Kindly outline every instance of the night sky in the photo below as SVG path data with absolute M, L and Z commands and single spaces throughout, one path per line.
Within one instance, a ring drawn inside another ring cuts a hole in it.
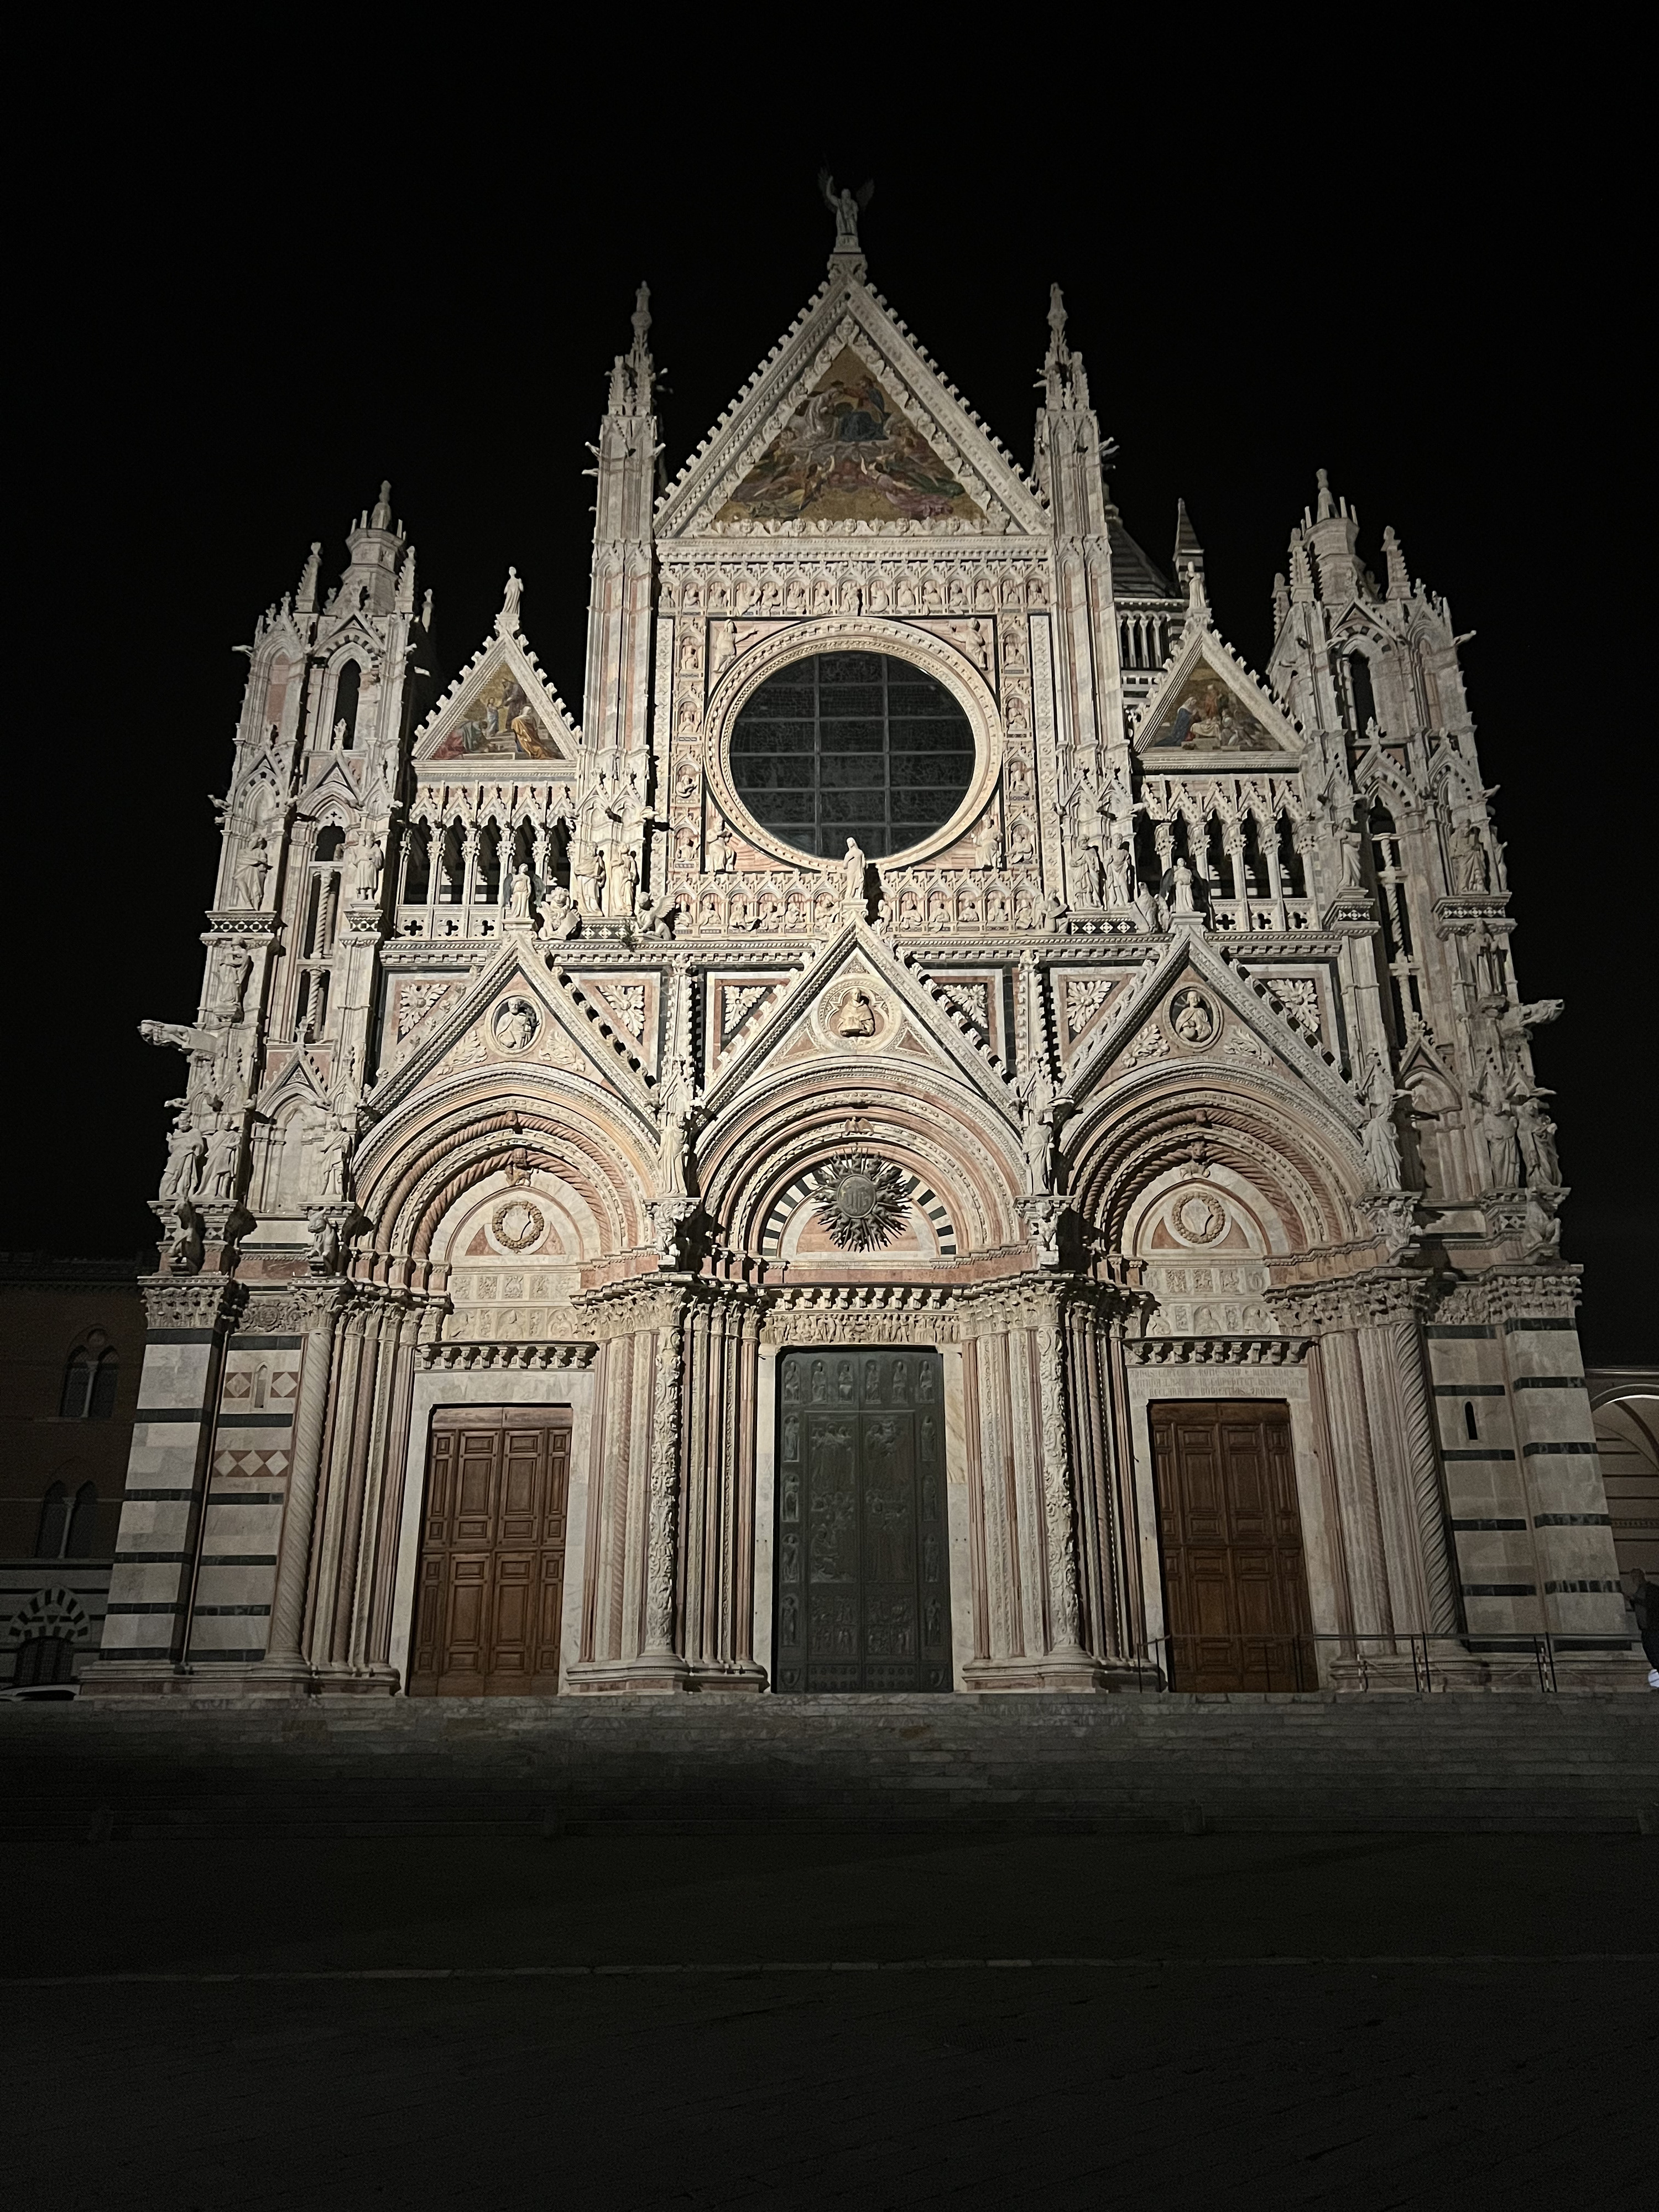
M 1211 132 L 1228 107 L 1219 84 L 1172 120 L 1107 104 L 1069 134 L 1089 160 L 1053 155 L 1028 86 L 1019 143 L 975 125 L 960 157 L 938 133 L 867 133 L 792 112 L 755 137 L 700 131 L 653 153 L 641 116 L 622 116 L 628 150 L 544 143 L 517 160 L 514 129 L 362 125 L 374 91 L 337 76 L 325 92 L 228 100 L 173 139 L 161 110 L 106 140 L 80 132 L 85 192 L 58 202 L 37 184 L 20 283 L 25 400 L 12 420 L 23 508 L 12 599 L 14 863 L 22 859 L 13 1057 L 28 1066 L 1 1243 L 15 1251 L 127 1255 L 144 1242 L 180 1060 L 139 1042 L 138 1019 L 193 1016 L 217 843 L 208 795 L 226 790 L 247 641 L 261 610 L 294 586 L 313 538 L 337 575 L 346 527 L 386 476 L 436 605 L 437 655 L 446 681 L 483 639 L 511 561 L 526 578 L 523 626 L 572 709 L 580 714 L 591 526 L 587 454 L 640 279 L 649 280 L 669 467 L 675 471 L 819 283 L 834 232 L 814 181 L 819 161 L 877 191 L 862 229 L 872 282 L 993 428 L 1028 462 L 1050 281 L 1061 283 L 1103 429 L 1121 449 L 1112 482 L 1128 529 L 1167 568 L 1179 495 L 1188 501 L 1221 633 L 1257 668 L 1270 647 L 1270 582 L 1321 465 L 1361 515 L 1361 552 L 1375 567 L 1385 523 L 1474 641 L 1463 659 L 1512 883 L 1522 995 L 1568 1000 L 1535 1049 L 1561 1125 L 1569 1256 L 1586 1263 L 1586 1357 L 1633 1364 L 1659 1351 L 1637 1255 L 1658 1227 L 1635 1061 L 1651 1052 L 1648 992 L 1629 975 L 1649 836 L 1636 822 L 1638 728 L 1629 683 L 1591 677 L 1592 655 L 1635 589 L 1624 440 L 1637 352 L 1588 343 L 1598 280 L 1585 257 L 1594 179 L 1563 183 L 1516 118 L 1503 161 L 1424 92 L 1389 115 L 1316 100 Z

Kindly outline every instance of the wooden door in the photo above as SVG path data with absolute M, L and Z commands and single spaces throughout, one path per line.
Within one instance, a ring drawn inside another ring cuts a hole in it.
M 1170 1686 L 1188 1691 L 1291 1691 L 1317 1687 L 1287 1406 L 1269 1401 L 1160 1403 L 1150 1408 L 1161 1547 Z
M 949 1691 L 952 1688 L 942 1363 L 937 1352 L 902 1350 L 787 1352 L 779 1361 L 779 1439 L 775 1564 L 775 1686 L 781 1692 Z
M 439 1410 L 434 1416 L 428 1459 L 409 1693 L 460 1696 L 551 1694 L 557 1691 L 570 1445 L 568 1409 L 507 1407 Z

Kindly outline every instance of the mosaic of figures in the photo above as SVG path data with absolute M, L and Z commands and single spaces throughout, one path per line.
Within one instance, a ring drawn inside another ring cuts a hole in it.
M 820 520 L 983 520 L 982 512 L 946 465 L 896 406 L 870 369 L 851 349 L 844 349 L 719 514 L 724 523 Z
M 1200 665 L 1166 703 L 1147 750 L 1161 750 L 1275 752 L 1283 750 L 1233 690 L 1208 665 Z
M 554 761 L 562 757 L 539 712 L 509 668 L 500 667 L 467 702 L 459 718 L 430 757 L 435 760 L 467 760 L 496 758 Z

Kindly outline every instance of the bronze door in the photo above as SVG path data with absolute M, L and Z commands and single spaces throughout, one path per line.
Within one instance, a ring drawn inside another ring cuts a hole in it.
M 1252 1401 L 1169 1402 L 1151 1407 L 1170 1684 L 1188 1691 L 1291 1691 L 1317 1687 L 1288 1409 L 1283 1403 Z
M 779 1692 L 949 1692 L 952 1686 L 941 1359 L 937 1352 L 887 1350 L 787 1352 L 780 1359 L 774 1676 Z
M 510 1407 L 439 1410 L 434 1416 L 428 1459 L 409 1693 L 466 1696 L 554 1693 L 557 1690 L 571 1429 L 568 1408 Z

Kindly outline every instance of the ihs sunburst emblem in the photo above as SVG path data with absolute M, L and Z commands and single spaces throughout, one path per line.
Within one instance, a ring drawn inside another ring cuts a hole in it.
M 868 1154 L 854 1154 L 830 1162 L 818 1170 L 811 1188 L 820 1218 L 832 1240 L 842 1249 L 866 1251 L 891 1242 L 903 1228 L 906 1209 L 903 1175 L 893 1164 Z

